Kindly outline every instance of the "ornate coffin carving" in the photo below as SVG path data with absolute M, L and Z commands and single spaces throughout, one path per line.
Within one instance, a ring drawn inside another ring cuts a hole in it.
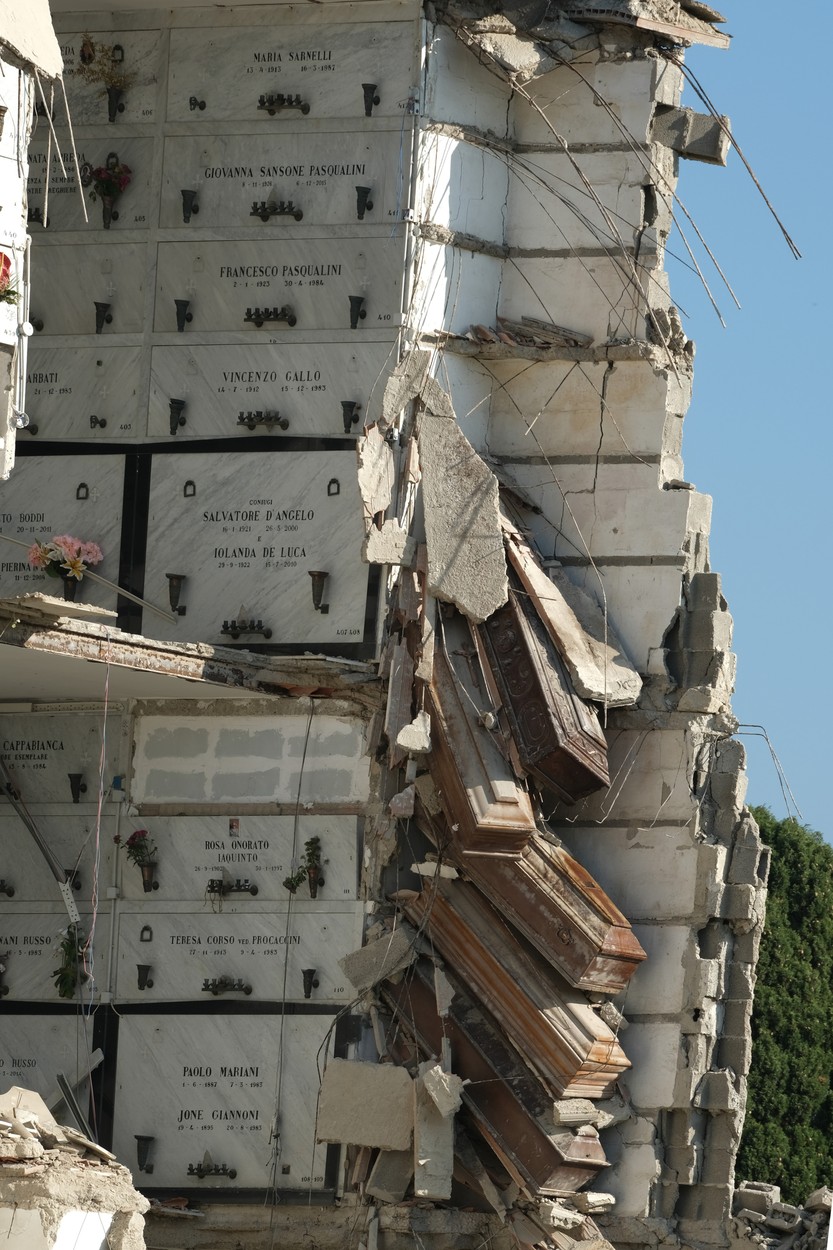
M 414 976 L 396 985 L 385 983 L 381 990 L 407 1032 L 415 1032 L 415 1039 L 425 1054 L 441 1054 L 444 1038 L 450 1043 L 454 1073 L 468 1082 L 461 1094 L 482 1134 L 517 1183 L 532 1194 L 549 1194 L 577 1190 L 590 1181 L 608 1164 L 596 1133 L 575 1134 L 553 1125 L 551 1117 L 552 1100 L 538 1079 L 528 1070 L 500 1032 L 477 1007 L 457 980 L 449 976 L 455 994 L 446 1017 L 438 1017 L 430 964 L 420 963 Z
M 500 694 L 522 765 L 546 787 L 554 790 L 564 801 L 572 802 L 610 784 L 606 743 L 595 707 L 577 695 L 566 667 L 527 595 L 521 592 L 517 578 L 511 578 L 509 600 L 478 628 Z
M 614 1034 L 577 991 L 573 989 L 524 942 L 471 884 L 434 879 L 431 888 L 405 903 L 406 914 L 414 923 L 426 927 L 435 947 L 506 1032 L 528 1063 L 561 1095 L 594 1098 L 607 1098 L 620 1074 L 630 1066 Z
M 491 734 L 478 718 L 492 706 L 466 621 L 461 616 L 444 620 L 442 632 L 443 645 L 436 646 L 431 684 L 427 689 L 427 703 L 432 723 L 432 752 L 428 764 L 449 823 L 457 828 L 460 844 L 465 855 L 519 855 L 536 827 L 529 798 Z

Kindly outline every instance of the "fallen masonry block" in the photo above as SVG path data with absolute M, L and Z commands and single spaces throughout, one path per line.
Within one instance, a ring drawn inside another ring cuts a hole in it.
M 338 960 L 339 965 L 353 986 L 361 992 L 369 989 L 380 981 L 391 976 L 407 967 L 415 959 L 414 942 L 415 935 L 409 926 L 401 926 Z
M 317 1126 L 317 1141 L 355 1144 L 394 1151 L 404 1151 L 410 1147 L 413 1134 L 413 1082 L 407 1071 L 400 1067 L 332 1059 L 325 1070 L 321 1087 Z
M 403 1202 L 414 1173 L 413 1151 L 406 1151 L 380 1151 L 371 1170 L 366 1187 L 367 1194 L 379 1201 L 394 1203 Z
M 830 1212 L 833 1207 L 833 1189 L 825 1186 L 814 1191 L 809 1195 L 804 1204 L 805 1209 L 812 1212 L 821 1211 L 825 1211 Z
M 435 1104 L 441 1115 L 445 1117 L 451 1116 L 461 1107 L 461 1093 L 463 1086 L 463 1081 L 455 1074 L 443 1071 L 439 1064 L 423 1065 L 421 1076 L 424 1088 Z
M 766 1225 L 779 1231 L 790 1232 L 797 1230 L 802 1224 L 802 1217 L 800 1209 L 788 1204 L 777 1202 L 771 1207 L 765 1218 Z
M 418 1078 L 414 1084 L 414 1192 L 416 1197 L 437 1201 L 447 1201 L 451 1198 L 452 1178 L 454 1162 L 454 1115 L 440 1110 L 433 1095 L 426 1086 L 425 1079 L 437 1067 L 432 1062 L 420 1064 Z

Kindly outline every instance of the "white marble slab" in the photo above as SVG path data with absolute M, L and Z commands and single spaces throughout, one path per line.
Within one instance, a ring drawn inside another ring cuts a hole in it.
M 316 1061 L 333 1022 L 330 1016 L 218 1016 L 127 1015 L 120 1020 L 113 1148 L 122 1163 L 131 1168 L 136 1185 L 182 1190 L 191 1187 L 207 1190 L 216 1202 L 225 1188 L 320 1189 L 324 1187 L 326 1147 L 315 1143 L 314 1123 L 319 1083 Z M 188 1176 L 188 1166 L 202 1163 L 207 1151 L 214 1165 L 236 1170 L 237 1176 Z M 153 1136 L 148 1158 L 153 1174 L 138 1172 L 135 1135 Z M 280 1135 L 278 1164 L 271 1166 L 278 1143 L 271 1138 L 276 1119 Z
M 365 119 L 364 83 L 376 83 L 379 103 L 372 105 L 372 117 L 402 116 L 413 87 L 415 31 L 413 22 L 340 23 L 336 15 L 318 28 L 280 23 L 270 30 L 255 27 L 173 30 L 171 36 L 170 79 L 168 93 L 168 120 L 260 120 L 277 131 L 289 121 L 327 117 Z M 259 98 L 266 93 L 299 96 L 309 108 L 306 114 L 295 108 L 272 116 L 257 107 Z
M 319 886 L 315 908 L 322 910 L 357 899 L 357 818 L 353 816 L 299 816 L 297 824 L 291 815 L 245 815 L 239 816 L 161 817 L 135 817 L 127 834 L 134 827 L 146 827 L 157 849 L 157 889 L 150 900 L 143 891 L 140 871 L 122 855 L 120 892 L 123 899 L 155 904 L 178 899 L 193 907 L 206 905 L 211 912 L 248 914 L 276 901 L 285 905 L 291 898 L 282 881 L 296 871 L 304 856 L 304 845 L 309 838 L 319 837 L 323 885 Z M 222 897 L 215 888 L 209 893 L 209 883 L 222 880 L 224 886 L 251 884 L 257 894 L 236 891 Z M 309 886 L 305 880 L 294 896 L 298 902 L 310 902 Z
M 151 123 L 156 119 L 157 87 L 160 70 L 162 36 L 160 31 L 152 30 L 97 31 L 93 30 L 58 34 L 59 41 L 64 59 L 64 80 L 74 126 L 108 124 L 108 108 L 107 87 L 101 82 L 91 82 L 79 73 L 85 35 L 89 35 L 95 45 L 104 44 L 108 49 L 120 44 L 124 54 L 119 68 L 104 65 L 105 72 L 115 85 L 123 84 L 123 111 L 115 113 L 114 133 L 119 124 Z M 58 110 L 58 121 L 62 113 Z
M 109 155 L 115 153 L 120 164 L 127 165 L 131 171 L 131 184 L 115 200 L 113 222 L 109 229 L 114 233 L 127 229 L 145 229 L 152 220 L 150 179 L 153 171 L 153 139 L 119 135 L 115 133 L 99 138 L 89 137 L 79 140 L 77 145 L 79 165 L 105 166 Z M 49 232 L 103 230 L 103 212 L 100 198 L 92 201 L 89 188 L 81 192 L 76 181 L 71 146 L 66 142 L 61 148 L 61 155 L 69 178 L 64 178 L 53 148 L 49 173 L 49 193 L 47 205 L 47 224 Z M 45 135 L 31 146 L 29 153 L 29 172 L 27 191 L 29 209 L 43 209 L 47 166 L 47 141 Z M 33 236 L 37 245 L 41 238 L 42 224 L 33 224 Z M 81 196 L 86 207 L 88 222 L 84 217 Z
M 193 318 L 191 332 L 248 331 L 264 340 L 274 334 L 302 339 L 306 331 L 330 329 L 350 334 L 350 297 L 363 297 L 365 316 L 352 333 L 359 341 L 363 330 L 395 334 L 399 323 L 405 239 L 338 240 L 326 238 L 293 241 L 267 230 L 262 241 L 232 241 L 225 243 L 159 243 L 154 329 L 168 333 L 177 331 L 175 299 L 190 299 Z M 288 308 L 296 323 L 292 327 L 285 319 L 258 327 L 245 317 L 248 308 Z M 120 305 L 118 329 L 134 328 L 121 325 L 124 314 Z
M 263 227 L 264 236 L 281 238 L 298 224 L 294 215 L 271 216 L 265 221 L 251 214 L 254 203 L 292 204 L 304 227 L 319 225 L 348 225 L 358 234 L 375 225 L 389 226 L 401 220 L 407 152 L 400 152 L 406 137 L 398 130 L 356 135 L 309 133 L 167 137 L 165 145 L 160 224 L 165 227 L 232 229 Z M 185 223 L 182 190 L 196 190 L 198 211 Z M 357 185 L 370 189 L 369 203 L 359 219 Z
M 25 543 L 46 542 L 56 535 L 69 534 L 84 541 L 94 541 L 101 547 L 105 559 L 92 570 L 113 582 L 118 577 L 124 468 L 122 456 L 92 456 L 19 457 L 9 481 L 4 483 L 0 511 L 0 529 L 4 535 Z M 23 593 L 40 592 L 62 597 L 62 585 L 60 581 L 28 566 L 26 548 L 3 542 L 0 546 L 0 597 L 12 597 Z M 77 597 L 88 603 L 114 608 L 116 592 L 85 577 L 78 586 Z
M 57 440 L 65 439 L 109 442 L 120 439 L 134 439 L 144 433 L 144 421 L 137 408 L 140 383 L 141 353 L 140 348 L 56 348 L 43 346 L 35 339 L 30 344 L 27 367 L 26 410 L 31 422 L 38 426 L 38 438 Z
M 39 812 L 46 805 L 55 805 L 73 815 L 97 810 L 100 761 L 103 739 L 105 744 L 103 783 L 106 790 L 110 787 L 114 775 L 119 772 L 120 716 L 111 714 L 106 721 L 102 713 L 78 711 L 69 703 L 65 713 L 20 713 L 0 715 L 0 755 L 28 807 Z M 87 789 L 81 793 L 81 808 L 73 804 L 68 777 L 70 773 L 81 773 Z
M 192 913 L 167 914 L 146 909 L 134 912 L 120 911 L 115 995 L 118 1002 L 191 1001 L 221 1003 L 226 1000 L 305 1002 L 303 969 L 315 969 L 318 986 L 310 988 L 310 1002 L 347 1004 L 353 997 L 353 989 L 337 963 L 338 959 L 361 945 L 362 904 L 343 904 L 350 910 L 308 910 L 313 904 L 289 908 L 286 904 L 267 913 L 236 914 L 211 910 L 210 904 Z M 150 967 L 150 983 L 140 991 L 138 966 Z M 226 977 L 241 988 L 224 989 L 216 983 Z M 147 927 L 153 936 L 147 940 Z
M 95 811 L 83 816 L 68 812 L 59 816 L 35 813 L 34 818 L 38 828 L 61 866 L 75 873 L 74 894 L 79 906 L 90 905 L 96 870 L 100 881 L 111 882 L 115 849 L 113 838 L 116 826 L 112 806 L 108 804 L 103 814 L 99 833 Z M 0 819 L 0 833 L 4 848 L 3 878 L 14 890 L 14 903 L 53 903 L 60 900 L 59 887 L 31 834 L 16 815 L 6 815 L 5 810 Z M 22 777 L 28 781 L 26 773 L 14 769 L 15 783 Z M 6 899 L 0 896 L 0 910 L 7 909 Z M 68 793 L 68 782 L 63 774 L 64 786 Z
M 297 437 L 358 437 L 364 425 L 378 418 L 385 378 L 395 362 L 389 343 L 281 344 L 210 346 L 193 345 L 184 337 L 182 347 L 160 346 L 153 348 L 148 434 L 156 438 L 170 438 L 169 397 L 185 398 L 188 407 L 186 425 L 179 428 L 175 437 L 181 440 L 197 437 L 238 435 L 244 439 L 269 432 L 277 442 L 285 435 Z M 252 430 L 240 423 L 240 414 L 276 412 L 290 424 L 286 432 L 279 426 L 256 425 Z M 345 432 L 342 402 L 358 404 L 357 421 Z
M 109 304 L 110 323 L 103 324 L 102 339 L 111 334 L 140 332 L 143 327 L 145 268 L 145 250 L 142 246 L 110 244 L 49 246 L 45 241 L 32 251 L 32 298 L 30 308 L 30 321 L 43 321 L 42 334 L 49 335 L 92 334 L 96 332 L 96 302 Z
M 299 714 L 258 717 L 141 716 L 136 724 L 130 797 L 134 804 L 168 802 L 227 804 L 232 815 L 237 804 L 259 802 L 300 803 L 303 808 L 316 803 L 364 803 L 369 797 L 369 760 L 366 753 L 366 727 L 359 721 L 317 712 L 311 717 L 299 708 Z M 305 754 L 303 773 L 299 764 Z
M 4 1027 L 0 1036 L 0 1095 L 12 1086 L 20 1086 L 34 1091 L 46 1100 L 58 1092 L 57 1073 L 63 1073 L 76 1091 L 83 1110 L 87 1107 L 86 1082 L 88 1057 L 93 1053 L 93 1018 L 80 1013 L 74 1016 L 16 1015 L 4 1006 Z
M 16 1002 L 93 1003 L 97 996 L 97 974 L 80 986 L 73 1000 L 62 999 L 58 994 L 53 976 L 61 961 L 60 946 L 69 923 L 68 913 L 60 904 L 47 911 L 23 912 L 3 898 L 0 910 L 0 955 L 6 955 L 0 962 L 7 964 L 2 982 L 9 987 L 9 994 L 2 999 L 5 1011 Z M 109 926 L 109 902 L 100 900 L 98 912 L 98 921 L 104 933 Z M 88 935 L 92 917 L 79 906 L 83 934 Z M 95 949 L 103 953 L 105 942 Z
M 180 601 L 187 611 L 172 623 L 147 615 L 143 627 L 150 636 L 181 641 L 231 642 L 234 637 L 222 634 L 223 621 L 261 621 L 274 643 L 316 644 L 360 641 L 363 635 L 368 572 L 360 554 L 362 536 L 354 453 L 319 451 L 219 456 L 211 453 L 153 458 L 144 597 L 161 604 L 169 602 L 167 573 L 186 575 Z M 329 613 L 314 610 L 310 571 L 328 571 L 324 600 Z M 242 643 L 268 641 L 258 632 L 239 636 Z

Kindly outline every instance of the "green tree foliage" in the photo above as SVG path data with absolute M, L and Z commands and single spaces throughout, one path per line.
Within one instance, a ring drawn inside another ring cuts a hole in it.
M 747 1116 L 737 1162 L 737 1177 L 781 1185 L 783 1199 L 798 1205 L 819 1185 L 833 1185 L 833 874 L 833 849 L 818 833 L 789 818 L 778 822 L 767 808 L 752 808 L 764 841 L 772 848 L 766 923 L 760 951 L 752 1024 L 753 1047 Z

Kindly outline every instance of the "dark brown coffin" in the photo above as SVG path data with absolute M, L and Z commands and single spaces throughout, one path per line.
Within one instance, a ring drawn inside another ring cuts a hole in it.
M 513 575 L 511 579 L 509 600 L 477 628 L 504 706 L 522 765 L 546 787 L 554 791 L 570 804 L 610 784 L 606 742 L 594 704 L 576 695 L 568 670 L 530 600 Z
M 611 1029 L 590 1006 L 582 994 L 568 985 L 508 924 L 471 883 L 434 879 L 430 887 L 403 904 L 407 917 L 426 932 L 445 961 L 504 1030 L 515 1047 L 547 1083 L 561 1095 L 596 1099 L 610 1096 L 616 1081 L 630 1065 Z
M 383 995 L 425 1054 L 441 1055 L 444 1038 L 450 1042 L 453 1072 L 468 1082 L 461 1094 L 480 1132 L 515 1180 L 529 1194 L 551 1195 L 575 1191 L 593 1180 L 608 1163 L 596 1134 L 574 1134 L 551 1123 L 552 1099 L 487 1016 L 479 1010 L 458 981 L 449 976 L 455 995 L 447 1015 L 441 1020 L 437 1013 L 431 966 L 421 963 L 410 977 L 395 985 L 386 982 L 382 987 Z

